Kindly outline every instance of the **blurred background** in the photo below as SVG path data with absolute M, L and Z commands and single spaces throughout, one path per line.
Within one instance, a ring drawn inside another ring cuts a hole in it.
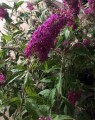
M 0 4 L 4 3 L 3 2 L 9 5 L 10 6 L 12 6 L 14 2 L 22 1 L 20 0 L 0 0 Z M 27 4 L 26 1 L 32 2 L 36 0 L 23 0 L 26 2 L 19 8 L 20 12 L 22 10 L 27 11 L 27 6 L 26 8 Z M 0 19 L 0 31 L 4 33 L 6 32 L 4 29 L 4 27 L 5 19 Z M 54 0 L 54 4 L 56 4 L 58 6 L 62 7 L 62 3 L 61 5 L 62 1 L 63 0 Z M 22 27 L 24 28 L 22 29 L 26 28 L 26 30 L 28 26 L 25 25 L 25 23 Z M 10 11 L 11 10 L 7 11 L 10 12 Z M 44 1 L 45 0 L 43 0 L 43 1 Z M 15 19 L 15 16 L 14 17 Z M 1 33 L 0 35 L 1 36 Z M 0 38 L 1 38 L 2 37 L 0 37 Z

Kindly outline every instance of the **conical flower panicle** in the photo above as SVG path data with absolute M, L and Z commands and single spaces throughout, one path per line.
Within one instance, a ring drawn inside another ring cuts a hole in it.
M 60 28 L 61 30 L 63 26 L 67 24 L 67 16 L 65 16 L 57 14 L 54 14 L 50 16 L 42 25 L 37 28 L 37 30 L 35 30 L 30 40 L 27 45 L 27 46 L 24 51 L 25 56 L 28 57 L 34 54 L 38 56 L 40 61 L 43 62 L 48 58 L 48 54 L 51 48 L 53 47 L 55 38 L 57 37 L 60 31 Z

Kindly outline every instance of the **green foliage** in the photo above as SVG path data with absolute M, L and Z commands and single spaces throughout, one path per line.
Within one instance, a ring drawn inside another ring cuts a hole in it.
M 9 108 L 7 112 L 9 112 L 9 116 L 13 118 L 13 120 L 37 120 L 41 116 L 47 117 L 50 116 L 54 120 L 77 120 L 75 119 L 84 120 L 91 120 L 91 115 L 87 111 L 86 106 L 91 103 L 89 102 L 86 103 L 85 97 L 91 90 L 95 92 L 94 83 L 91 85 L 87 85 L 80 81 L 80 77 L 83 75 L 90 76 L 91 74 L 95 81 L 95 42 L 94 44 L 95 38 L 95 26 L 88 27 L 88 23 L 84 29 L 82 21 L 75 17 L 75 21 L 78 27 L 74 30 L 68 27 L 63 28 L 57 38 L 57 42 L 54 47 L 49 54 L 49 58 L 43 64 L 34 56 L 29 58 L 25 58 L 24 53 L 24 49 L 32 34 L 37 27 L 41 25 L 51 13 L 53 13 L 52 9 L 46 7 L 45 1 L 42 5 L 43 0 L 35 0 L 33 4 L 35 9 L 31 11 L 18 11 L 22 4 L 23 5 L 24 1 L 14 2 L 13 7 L 5 3 L 1 5 L 12 12 L 7 19 L 4 26 L 6 33 L 1 32 L 2 36 L 1 35 L 0 48 L 0 72 L 4 73 L 6 80 L 4 84 L 0 86 L 0 106 L 1 108 L 0 117 L 2 116 L 6 120 L 10 120 L 6 114 L 6 108 Z M 68 98 L 68 92 L 69 90 L 77 91 L 81 91 L 82 96 L 76 102 L 74 106 Z M 90 40 L 88 45 L 83 44 L 84 39 Z M 28 25 L 28 28 L 21 28 L 22 24 Z M 92 103 L 91 110 L 95 106 L 95 102 Z M 62 45 L 65 40 L 67 43 L 66 45 Z M 76 109 L 79 109 L 79 114 L 76 113 Z M 87 77 L 85 78 L 81 79 L 86 81 Z M 15 20 L 11 17 L 16 16 Z M 87 33 L 83 34 L 86 29 Z M 91 95 L 95 96 L 92 91 Z M 89 34 L 93 36 L 89 37 Z M 89 73 L 85 73 L 86 70 Z
M 58 119 L 63 120 L 74 120 L 74 119 L 66 115 L 55 115 L 57 116 L 52 119 L 55 120 L 60 120 Z
M 24 2 L 25 1 L 21 1 L 14 3 L 14 9 L 17 10 Z

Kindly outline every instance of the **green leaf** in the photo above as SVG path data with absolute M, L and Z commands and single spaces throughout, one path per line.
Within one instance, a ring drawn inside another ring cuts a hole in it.
M 55 120 L 75 120 L 71 117 L 66 115 L 57 115 L 52 119 Z
M 70 115 L 73 116 L 74 112 L 74 106 L 71 104 L 70 103 L 66 97 L 62 96 L 62 99 L 65 104 L 64 111 L 67 112 L 65 113 Z
M 62 73 L 60 73 L 58 78 L 58 82 L 56 86 L 57 90 L 60 95 L 62 95 L 62 87 L 64 78 L 62 77 Z
M 46 8 L 44 11 L 43 9 L 41 16 L 40 15 L 41 21 L 42 22 L 46 19 L 46 15 L 45 17 L 47 10 Z
M 29 77 L 30 79 L 30 74 L 27 70 L 25 73 L 26 73 L 25 78 L 24 85 L 25 87 L 28 83 L 29 85 L 29 79 L 30 81 Z
M 31 99 L 35 101 L 38 105 L 46 104 L 45 98 L 41 97 L 43 96 L 35 95 L 37 96 L 32 96 Z
M 70 36 L 70 31 L 67 29 L 65 32 L 65 37 L 67 40 Z
M 16 76 L 7 83 L 9 84 L 16 80 L 20 77 L 21 77 L 22 74 Z
M 45 65 L 45 69 L 46 70 L 42 71 L 48 73 L 53 71 L 57 69 L 58 69 L 56 65 L 55 65 L 50 68 L 49 67 Z
M 26 85 L 24 88 L 25 88 L 25 90 L 26 94 L 32 97 L 32 96 L 36 96 L 37 95 L 35 91 L 32 90 L 31 86 Z
M 34 119 L 37 119 L 38 117 L 39 114 L 40 116 L 39 110 L 37 104 L 35 104 L 31 101 L 28 99 L 27 100 L 25 106 L 25 107 L 29 114 L 31 114 L 31 117 L 32 115 Z
M 10 106 L 16 104 L 14 105 L 19 105 L 21 101 L 19 97 L 13 97 L 15 98 L 8 99 L 5 101 L 3 101 L 2 105 L 4 106 L 8 106 L 9 105 Z
M 42 115 L 44 116 L 48 116 L 50 111 L 50 107 L 47 105 L 39 105 L 39 109 Z
M 46 83 L 51 83 L 52 81 L 52 80 L 48 78 L 44 78 L 40 81 Z
M 12 69 L 11 71 L 14 73 L 21 72 L 23 70 L 17 69 Z
M 2 6 L 7 9 L 12 9 L 12 7 L 5 3 L 2 3 Z
M 12 39 L 11 35 L 7 34 L 3 34 L 3 36 L 2 36 L 6 41 L 10 41 Z
M 10 103 L 17 102 L 21 101 L 20 100 L 20 98 L 16 97 L 12 98 L 11 97 Z
M 52 106 L 55 101 L 56 91 L 55 87 L 54 89 L 51 90 L 47 89 L 44 90 L 39 93 L 40 94 L 44 96 L 47 100 L 47 104 L 48 103 Z
M 25 1 L 20 1 L 15 3 L 14 2 L 14 6 L 15 10 L 17 10 L 19 6 L 20 7 L 24 2 Z
M 43 97 L 48 97 L 50 93 L 50 90 L 48 89 L 46 89 L 40 92 L 39 93 L 39 94 L 45 96 Z
M 61 46 L 63 41 L 65 40 L 65 36 L 63 35 L 59 36 L 58 36 L 57 40 L 58 38 L 58 41 L 57 48 Z
M 18 21 L 15 25 L 17 26 L 21 24 L 23 24 L 23 22 L 21 20 L 19 23 Z
M 34 0 L 37 5 L 41 0 Z
M 15 37 L 17 35 L 22 33 L 22 31 L 21 30 L 17 30 L 17 31 L 13 33 L 13 37 Z
M 56 93 L 56 88 L 53 88 L 50 92 L 49 98 L 48 99 L 50 100 L 51 104 L 52 107 L 55 101 Z

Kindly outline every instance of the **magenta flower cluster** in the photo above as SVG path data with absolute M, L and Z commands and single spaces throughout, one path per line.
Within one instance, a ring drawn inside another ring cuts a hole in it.
M 37 30 L 35 30 L 30 40 L 27 45 L 27 46 L 24 51 L 25 56 L 28 57 L 34 54 L 38 56 L 40 61 L 44 62 L 48 57 L 48 54 L 51 48 L 53 47 L 55 38 L 57 37 L 60 31 L 60 28 L 61 30 L 63 26 L 66 25 L 69 18 L 67 14 L 64 15 L 54 14 L 50 16 L 42 25 L 37 28 Z
M 75 105 L 79 98 L 80 98 L 81 94 L 81 92 L 79 91 L 76 92 L 72 90 L 70 90 L 69 92 L 68 90 L 67 97 L 69 101 L 72 105 Z
M 5 81 L 5 77 L 1 72 L 0 74 L 0 84 L 3 84 Z
M 90 7 L 86 9 L 85 12 L 87 14 L 95 14 L 95 0 L 88 0 L 89 6 Z
M 37 120 L 53 120 L 49 117 L 45 117 L 47 118 L 43 117 L 39 117 L 39 119 Z
M 5 8 L 1 6 L 0 7 L 0 17 L 2 18 L 6 18 L 8 15 L 7 9 L 6 11 Z
M 69 27 L 72 27 L 74 30 L 76 26 L 75 21 L 74 15 L 71 13 L 70 9 L 65 10 L 65 8 L 60 10 L 60 14 L 64 17 L 65 17 L 65 18 L 67 21 L 66 25 Z
M 65 7 L 67 7 L 74 16 L 78 15 L 80 10 L 80 1 L 78 0 L 63 0 L 64 6 Z

